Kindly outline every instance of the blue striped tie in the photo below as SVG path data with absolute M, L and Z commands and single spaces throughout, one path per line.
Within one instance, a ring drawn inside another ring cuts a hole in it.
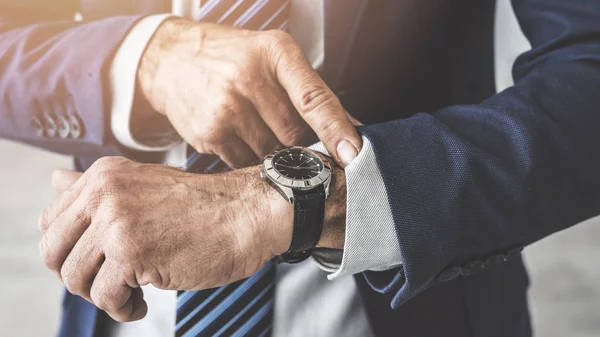
M 232 336 L 240 337 L 245 336 L 269 336 L 272 328 L 273 304 L 275 270 L 273 262 L 268 262 L 260 271 L 248 278 L 234 283 L 217 288 L 197 291 L 183 291 L 178 294 L 177 301 L 177 315 L 175 331 L 177 337 Z M 186 170 L 191 172 L 208 174 L 229 171 L 227 165 L 214 156 L 194 153 L 187 159 Z

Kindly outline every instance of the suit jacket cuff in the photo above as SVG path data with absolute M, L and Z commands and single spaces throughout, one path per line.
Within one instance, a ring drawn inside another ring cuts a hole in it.
M 166 129 L 162 127 L 157 131 L 150 131 L 150 134 L 144 134 L 142 139 L 134 137 L 131 127 L 132 110 L 134 99 L 138 65 L 145 49 L 156 30 L 166 19 L 170 18 L 171 14 L 162 14 L 149 16 L 141 20 L 133 27 L 120 46 L 110 67 L 110 86 L 112 93 L 111 120 L 111 129 L 114 136 L 120 144 L 130 149 L 140 151 L 166 151 L 182 141 L 170 124 Z
M 363 136 L 363 148 L 357 157 L 345 170 L 346 177 L 347 203 L 345 242 L 343 250 L 325 249 L 315 249 L 312 257 L 323 270 L 333 273 L 327 276 L 331 280 L 347 275 L 360 273 L 368 270 L 375 271 L 388 270 L 400 266 L 402 262 L 400 247 L 393 220 L 392 214 L 383 180 L 376 161 L 372 145 L 367 138 Z M 313 146 L 313 149 L 326 153 L 324 147 L 320 143 Z

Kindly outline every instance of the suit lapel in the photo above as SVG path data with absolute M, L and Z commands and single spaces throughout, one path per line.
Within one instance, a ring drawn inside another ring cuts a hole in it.
M 366 11 L 369 0 L 324 0 L 324 64 L 322 72 L 322 76 L 331 88 L 335 90 L 342 90 L 341 85 L 350 55 L 363 16 Z

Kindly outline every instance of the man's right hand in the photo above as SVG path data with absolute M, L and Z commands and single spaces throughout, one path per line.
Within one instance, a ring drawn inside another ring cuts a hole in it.
M 327 86 L 308 62 L 296 42 L 287 33 L 280 31 L 250 31 L 225 26 L 174 19 L 164 22 L 151 40 L 142 58 L 138 73 L 138 85 L 141 92 L 156 111 L 167 116 L 174 127 L 183 138 L 199 152 L 219 155 L 229 166 L 238 167 L 250 165 L 277 148 L 305 143 L 316 133 L 329 152 L 340 165 L 346 166 L 362 148 L 362 141 L 346 112 L 335 95 Z

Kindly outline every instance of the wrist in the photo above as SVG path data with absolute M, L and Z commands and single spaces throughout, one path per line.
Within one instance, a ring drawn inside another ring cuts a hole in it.
M 270 186 L 269 183 L 258 178 L 261 167 L 259 166 L 255 173 L 256 179 L 261 182 L 262 188 L 265 188 L 263 200 L 267 200 L 268 208 L 266 215 L 267 221 L 264 221 L 263 233 L 264 241 L 269 243 L 271 258 L 285 253 L 289 249 L 292 239 L 294 223 L 294 207 L 285 200 L 274 187 Z M 329 197 L 325 202 L 325 211 L 323 229 L 320 239 L 316 247 L 343 249 L 345 240 L 346 208 L 346 183 L 344 170 L 336 165 L 332 165 L 332 179 L 330 187 Z
M 189 31 L 189 27 L 198 26 L 192 22 L 176 18 L 165 20 L 157 29 L 148 44 L 140 60 L 136 76 L 136 93 L 144 100 L 149 103 L 152 108 L 159 113 L 166 116 L 167 109 L 166 108 L 165 95 L 160 84 L 167 80 L 162 78 L 161 74 L 165 72 L 160 69 L 169 68 L 170 61 L 174 47 L 182 38 L 184 32 Z M 167 69 L 167 73 L 172 72 Z
M 293 205 L 289 204 L 270 184 L 259 178 L 259 174 L 262 169 L 262 165 L 236 170 L 223 175 L 223 179 L 218 184 L 225 185 L 236 194 L 235 199 L 240 203 L 234 206 L 233 212 L 244 218 L 235 222 L 243 227 L 237 226 L 233 230 L 237 243 L 237 250 L 245 254 L 259 254 L 264 262 L 287 251 L 291 243 L 293 228 Z
M 266 189 L 265 194 L 265 199 L 269 205 L 267 216 L 269 221 L 266 221 L 264 229 L 265 233 L 264 236 L 269 244 L 271 258 L 278 256 L 286 252 L 290 247 L 292 239 L 294 223 L 294 207 L 272 186 L 265 180 L 260 179 L 257 172 L 255 178 L 261 182 L 262 186 Z M 262 170 L 262 165 L 258 167 Z
M 316 247 L 323 248 L 343 249 L 345 240 L 346 212 L 346 182 L 344 169 L 332 163 L 332 179 L 330 187 L 329 197 L 325 203 L 325 212 L 323 230 L 319 241 Z
M 239 228 L 234 230 L 240 243 L 238 249 L 243 252 L 259 252 L 265 261 L 285 253 L 290 247 L 293 233 L 294 213 L 294 207 L 272 186 L 267 182 L 259 178 L 259 174 L 262 169 L 261 165 L 229 172 L 228 180 L 235 174 L 241 178 L 236 185 L 231 187 L 240 192 L 239 198 L 245 206 L 251 209 L 245 214 L 251 217 L 251 233 Z M 346 183 L 344 170 L 335 164 L 332 168 L 332 179 L 329 197 L 326 202 L 323 231 L 317 247 L 343 249 L 345 237 L 346 205 Z

